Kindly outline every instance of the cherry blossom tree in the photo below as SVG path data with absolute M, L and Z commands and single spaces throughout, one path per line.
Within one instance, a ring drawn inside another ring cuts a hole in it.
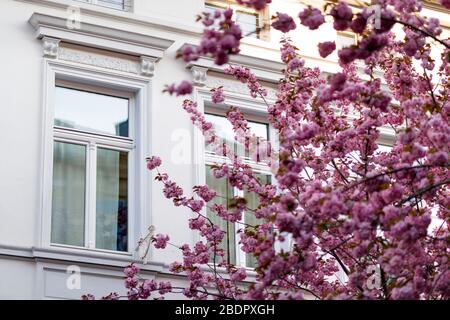
M 266 185 L 258 179 L 250 166 L 218 137 L 213 126 L 197 108 L 196 102 L 188 99 L 182 105 L 194 124 L 205 136 L 205 141 L 216 153 L 229 158 L 229 162 L 212 167 L 216 179 L 227 179 L 231 186 L 255 195 L 259 200 L 258 208 L 250 208 L 244 198 L 234 197 L 229 208 L 213 203 L 216 193 L 207 186 L 195 186 L 191 192 L 186 192 L 164 171 L 160 158 L 153 156 L 147 159 L 148 169 L 156 171 L 156 180 L 163 185 L 163 195 L 175 205 L 188 208 L 193 214 L 187 227 L 198 233 L 202 240 L 192 245 L 170 243 L 170 235 L 150 234 L 140 242 L 149 242 L 157 249 L 164 250 L 168 245 L 180 248 L 182 259 L 170 265 L 170 272 L 186 275 L 187 287 L 172 287 L 170 283 L 140 279 L 137 264 L 125 268 L 125 282 L 129 299 L 162 298 L 167 292 L 179 292 L 193 299 L 450 299 L 450 229 L 449 164 L 450 128 L 450 40 L 441 38 L 442 29 L 438 20 L 421 15 L 422 3 L 417 0 L 378 0 L 375 8 L 368 5 L 357 12 L 344 1 L 326 3 L 323 8 L 307 7 L 298 14 L 298 20 L 285 13 L 277 13 L 272 20 L 272 27 L 285 33 L 296 28 L 296 21 L 314 31 L 329 19 L 336 30 L 350 30 L 358 35 L 358 43 L 337 52 L 341 69 L 339 73 L 325 77 L 318 68 L 308 66 L 287 35 L 281 42 L 281 60 L 285 65 L 276 93 L 275 103 L 267 103 L 267 91 L 248 68 L 229 64 L 231 55 L 239 54 L 240 41 L 243 35 L 239 26 L 234 22 L 232 9 L 200 14 L 198 18 L 205 27 L 199 46 L 184 47 L 179 56 L 187 62 L 209 55 L 219 66 L 227 63 L 226 72 L 248 86 L 249 96 L 266 101 L 268 122 L 277 132 L 279 144 L 276 148 L 267 141 L 260 141 L 255 149 L 253 142 L 257 138 L 251 131 L 244 114 L 236 106 L 230 106 L 227 117 L 233 127 L 236 141 L 272 169 L 274 180 Z M 221 245 L 225 232 L 205 214 L 205 208 L 225 221 L 234 224 L 239 231 L 239 247 L 256 259 L 255 273 L 250 276 L 247 269 L 231 264 Z M 185 81 L 165 88 L 169 94 L 186 95 L 192 93 L 192 84 Z M 318 54 L 324 58 L 336 50 L 336 43 L 329 41 L 318 45 Z M 244 5 L 262 11 L 271 0 L 237 0 Z M 221 88 L 214 88 L 212 94 L 213 103 L 227 104 L 226 92 Z M 380 148 L 380 137 L 387 130 L 393 133 L 391 149 Z M 244 212 L 253 214 L 260 223 L 252 225 L 239 222 Z M 276 249 L 276 243 L 292 243 L 283 250 Z M 450 10 L 450 1 L 441 0 L 442 6 Z M 104 299 L 118 299 L 120 295 L 113 293 Z M 440 52 L 439 58 L 432 58 L 432 52 Z

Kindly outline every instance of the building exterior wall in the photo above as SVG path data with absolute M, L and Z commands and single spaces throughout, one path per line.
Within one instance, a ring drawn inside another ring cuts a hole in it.
M 162 93 L 165 85 L 185 79 L 192 79 L 195 70 L 199 76 L 193 98 L 199 101 L 208 100 L 209 90 L 218 84 L 223 85 L 228 94 L 236 101 L 260 111 L 264 109 L 262 102 L 247 100 L 243 86 L 223 75 L 219 69 L 210 68 L 209 61 L 201 61 L 187 68 L 183 62 L 176 59 L 176 52 L 186 43 L 197 43 L 202 30 L 195 22 L 195 15 L 204 9 L 204 0 L 134 0 L 130 11 L 124 12 L 69 0 L 1 0 L 0 5 L 0 36 L 3 40 L 0 52 L 0 99 L 1 103 L 0 130 L 0 148 L 1 152 L 0 171 L 0 299 L 77 299 L 84 293 L 105 294 L 122 287 L 122 268 L 131 261 L 138 260 L 140 254 L 133 252 L 127 255 L 89 250 L 72 249 L 50 246 L 43 243 L 43 186 L 45 114 L 44 100 L 46 63 L 51 60 L 92 70 L 102 70 L 122 76 L 132 72 L 123 71 L 114 63 L 124 57 L 137 70 L 133 77 L 151 83 L 147 108 L 151 109 L 147 150 L 162 158 L 165 170 L 187 191 L 202 181 L 200 157 L 194 147 L 198 145 L 199 134 L 194 129 L 188 117 L 180 107 L 182 100 Z M 86 59 L 86 55 L 91 49 L 76 47 L 83 53 L 79 59 L 58 56 L 53 58 L 43 57 L 43 40 L 38 37 L 36 28 L 29 21 L 32 16 L 37 14 L 68 19 L 67 6 L 76 6 L 81 9 L 81 23 L 113 29 L 111 37 L 118 37 L 117 29 L 133 35 L 144 35 L 171 42 L 166 48 L 156 50 L 160 53 L 153 74 L 141 74 L 139 54 L 106 54 L 115 67 L 106 66 L 97 60 Z M 155 226 L 158 233 L 170 234 L 173 244 L 194 243 L 196 236 L 186 225 L 191 215 L 187 209 L 173 206 L 171 202 L 163 197 L 160 185 L 152 182 L 152 173 L 146 172 L 143 182 L 148 185 L 148 207 L 144 221 Z M 250 64 L 267 86 L 273 88 L 282 68 L 278 55 L 279 32 L 270 30 L 270 41 L 249 38 L 243 39 L 242 56 L 236 60 Z M 297 42 L 309 65 L 321 67 L 327 74 L 339 70 L 335 53 L 328 59 L 318 58 L 316 43 L 332 39 L 336 33 L 329 24 L 313 34 L 301 25 L 289 35 Z M 146 277 L 158 279 L 167 279 L 183 285 L 183 278 L 170 276 L 167 265 L 181 257 L 177 249 L 169 248 L 165 250 L 151 250 L 148 264 L 141 266 Z M 274 0 L 270 8 L 270 16 L 276 12 L 299 12 L 302 6 L 295 0 Z M 81 289 L 69 290 L 67 266 L 78 266 L 82 272 Z M 450 25 L 449 13 L 433 11 L 434 15 Z M 200 77 L 207 68 L 206 79 Z M 141 236 L 146 229 L 141 226 Z

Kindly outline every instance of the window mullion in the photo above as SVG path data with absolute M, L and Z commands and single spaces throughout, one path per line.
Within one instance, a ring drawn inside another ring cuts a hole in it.
M 239 237 L 238 230 L 243 227 L 243 225 L 236 222 L 235 227 L 236 225 L 234 232 L 236 233 L 234 234 L 235 240 L 236 264 L 238 266 L 245 267 L 246 265 L 246 256 L 245 252 L 240 249 L 239 242 Z M 244 191 L 240 190 L 236 187 L 234 187 L 234 196 L 243 198 L 244 196 Z M 245 221 L 245 212 L 244 210 L 241 220 L 238 222 L 244 223 Z
M 97 146 L 95 142 L 91 141 L 88 148 L 88 157 L 87 190 L 87 218 L 87 235 L 88 239 L 87 243 L 87 247 L 92 249 L 96 247 L 96 187 L 97 165 Z

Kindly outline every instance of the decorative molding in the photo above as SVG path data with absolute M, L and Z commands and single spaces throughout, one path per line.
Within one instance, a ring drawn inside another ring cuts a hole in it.
M 259 80 L 265 81 L 271 83 L 278 83 L 283 76 L 282 71 L 285 67 L 283 63 L 279 61 L 265 59 L 257 57 L 241 54 L 230 57 L 230 63 L 244 66 L 250 68 L 255 75 Z M 187 67 L 192 69 L 194 67 L 200 67 L 204 68 L 208 70 L 215 71 L 220 73 L 224 73 L 225 66 L 217 66 L 211 58 L 202 56 L 196 61 L 191 62 L 187 64 Z M 186 43 L 179 49 L 182 50 L 186 46 L 193 46 Z
M 0 245 L 0 259 L 13 258 L 22 258 L 34 260 L 45 259 L 57 261 L 61 262 L 62 261 L 82 263 L 86 263 L 96 265 L 105 265 L 115 267 L 122 267 L 132 262 L 142 264 L 142 260 L 136 258 L 129 254 L 117 253 L 93 252 L 88 250 L 57 247 L 24 247 L 4 245 Z M 149 271 L 168 272 L 168 266 L 160 262 L 150 261 L 146 264 L 142 265 L 142 269 Z
M 36 31 L 36 37 L 40 39 L 47 37 L 59 39 L 65 42 L 101 49 L 128 54 L 136 56 L 142 56 L 153 57 L 158 59 L 162 57 L 164 53 L 174 42 L 174 41 L 134 32 L 116 29 L 102 25 L 94 24 L 83 21 L 78 29 L 74 30 L 67 27 L 67 21 L 64 17 L 52 16 L 39 13 L 33 13 L 28 22 L 33 26 Z
M 76 5 L 80 10 L 82 15 L 111 20 L 132 25 L 131 28 L 143 26 L 150 28 L 167 31 L 177 35 L 181 35 L 189 37 L 197 37 L 201 36 L 203 29 L 196 23 L 188 21 L 181 21 L 175 17 L 161 17 L 161 15 L 156 12 L 148 12 L 144 15 L 139 15 L 134 13 L 134 10 L 128 11 L 124 11 L 108 8 L 103 6 L 99 6 L 77 1 Z M 67 7 L 74 4 L 73 0 L 13 0 L 16 1 L 31 4 L 34 6 L 38 6 L 44 10 L 53 9 L 66 11 Z
M 71 80 L 80 85 L 93 85 L 100 86 L 107 90 L 119 90 L 130 95 L 130 101 L 134 104 L 130 109 L 130 117 L 134 124 L 133 137 L 135 137 L 132 159 L 134 169 L 130 181 L 130 212 L 129 233 L 130 243 L 137 243 L 138 239 L 145 235 L 148 226 L 152 224 L 152 214 L 153 210 L 151 176 L 147 171 L 141 171 L 145 166 L 145 156 L 151 153 L 152 144 L 147 140 L 153 135 L 152 115 L 154 111 L 150 94 L 152 90 L 152 79 L 141 75 L 121 72 L 55 59 L 45 59 L 44 64 L 44 87 L 42 101 L 43 117 L 41 145 L 42 150 L 40 164 L 40 171 L 41 181 L 40 186 L 39 221 L 36 232 L 37 237 L 36 242 L 37 246 L 46 248 L 51 246 L 51 227 L 52 179 L 53 163 L 52 159 L 53 139 L 57 138 L 56 131 L 53 125 L 55 84 L 57 80 Z M 136 255 L 132 247 L 128 248 L 131 254 Z M 139 66 L 138 59 L 135 63 Z
M 193 80 L 194 85 L 200 86 L 204 86 L 206 84 L 207 78 L 207 74 L 208 68 L 204 67 L 196 66 L 195 65 L 191 67 L 191 69 Z
M 59 50 L 59 46 L 60 40 L 58 39 L 48 37 L 44 37 L 42 38 L 43 56 L 47 58 L 53 58 L 51 59 L 57 58 Z
M 208 77 L 205 83 L 205 87 L 214 88 L 222 86 L 224 90 L 230 92 L 249 96 L 249 90 L 246 84 L 239 82 L 221 78 Z M 270 100 L 276 100 L 276 91 L 270 88 L 266 88 L 268 92 L 267 99 Z
M 23 259 L 36 262 L 46 261 L 61 265 L 72 264 L 78 264 L 80 263 L 93 266 L 107 266 L 111 268 L 102 268 L 106 276 L 112 268 L 118 268 L 121 272 L 125 266 L 131 263 L 139 264 L 139 268 L 146 273 L 155 273 L 155 275 L 161 275 L 170 276 L 174 278 L 181 279 L 185 277 L 185 274 L 176 275 L 170 271 L 170 264 L 158 261 L 149 261 L 144 264 L 142 259 L 137 259 L 129 255 L 121 253 L 92 252 L 88 250 L 84 250 L 60 247 L 31 247 L 8 245 L 0 244 L 0 261 L 3 259 Z M 248 270 L 249 280 L 255 282 L 256 273 Z M 217 272 L 225 276 L 227 275 L 223 268 L 218 268 Z M 211 271 L 205 265 L 200 267 L 205 271 Z
M 88 65 L 95 66 L 107 69 L 115 70 L 135 74 L 139 74 L 139 65 L 137 62 L 117 57 L 113 57 L 95 53 L 63 47 L 59 47 L 58 58 L 61 60 L 73 62 Z
M 140 61 L 140 74 L 144 76 L 148 76 L 150 77 L 154 75 L 155 65 L 157 59 L 153 57 L 141 56 Z

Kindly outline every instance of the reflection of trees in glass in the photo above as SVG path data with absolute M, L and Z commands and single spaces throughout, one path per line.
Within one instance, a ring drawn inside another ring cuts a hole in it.
M 116 135 L 121 136 L 128 136 L 129 132 L 129 122 L 130 121 L 126 120 L 115 125 L 115 127 Z
M 55 115 L 54 124 L 61 127 L 70 128 L 88 132 L 106 134 L 127 137 L 129 128 L 129 99 L 120 97 L 57 86 L 55 92 Z
M 128 225 L 127 221 L 128 201 L 128 153 L 120 151 L 98 148 L 97 153 L 97 184 L 96 227 L 96 247 L 109 250 L 127 251 L 127 237 Z

